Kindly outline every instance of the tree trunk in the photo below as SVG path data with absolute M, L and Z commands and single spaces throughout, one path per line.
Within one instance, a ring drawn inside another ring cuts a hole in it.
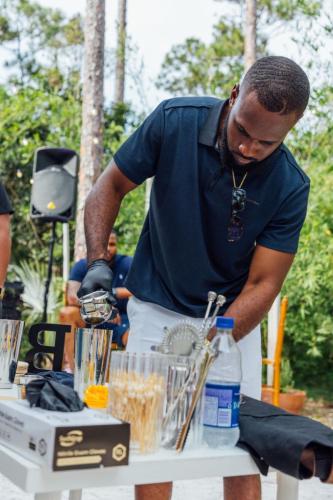
M 81 157 L 79 179 L 76 223 L 75 244 L 75 261 L 86 256 L 86 250 L 84 230 L 84 206 L 86 198 L 101 171 L 101 167 L 103 148 L 103 94 L 104 72 L 104 45 L 105 23 L 105 0 L 87 0 L 86 7 L 85 27 L 84 34 L 85 38 L 84 45 L 84 63 L 82 105 L 82 122 L 80 155 Z
M 257 4 L 256 0 L 245 0 L 246 5 L 245 24 L 245 43 L 244 50 L 245 68 L 245 72 L 253 65 L 256 60 L 256 36 Z
M 115 79 L 115 92 L 114 97 L 115 103 L 124 103 L 125 79 L 125 62 L 126 40 L 126 18 L 127 0 L 118 0 L 118 25 L 117 48 L 116 58 Z

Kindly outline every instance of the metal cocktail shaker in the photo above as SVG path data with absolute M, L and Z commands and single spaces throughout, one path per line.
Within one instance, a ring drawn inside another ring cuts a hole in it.
M 115 300 L 112 295 L 108 292 L 103 290 L 98 290 L 79 298 L 79 301 L 81 306 L 80 313 L 83 320 L 90 325 L 97 325 L 102 323 L 110 319 L 116 315 L 118 311 L 114 306 Z
M 91 328 L 78 328 L 75 332 L 75 359 L 74 382 L 74 388 L 85 402 L 87 389 L 96 386 L 102 386 L 109 381 L 109 371 L 112 343 L 112 330 Z

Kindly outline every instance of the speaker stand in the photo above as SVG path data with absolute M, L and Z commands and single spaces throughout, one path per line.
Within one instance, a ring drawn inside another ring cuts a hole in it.
M 52 277 L 53 258 L 54 246 L 56 239 L 56 221 L 52 221 L 51 237 L 49 247 L 48 265 L 46 281 L 45 280 L 44 299 L 44 306 L 42 320 L 43 324 L 47 322 L 47 316 L 48 298 L 50 285 Z

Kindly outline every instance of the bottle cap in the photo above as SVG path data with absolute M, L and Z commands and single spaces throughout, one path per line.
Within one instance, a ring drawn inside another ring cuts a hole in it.
M 216 320 L 216 326 L 217 328 L 232 329 L 234 326 L 234 320 L 233 318 L 223 317 L 217 317 Z

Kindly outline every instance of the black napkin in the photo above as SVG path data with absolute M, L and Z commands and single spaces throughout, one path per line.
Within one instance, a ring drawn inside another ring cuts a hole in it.
M 255 461 L 261 473 L 267 476 L 269 465 L 298 479 L 305 479 L 311 477 L 312 472 L 303 466 L 301 462 L 302 452 L 307 449 L 314 452 L 316 465 L 315 470 L 315 476 L 319 477 L 322 481 L 326 481 L 332 468 L 333 448 L 333 429 L 307 417 L 292 414 L 280 408 L 246 396 L 242 396 L 242 402 L 240 406 L 240 416 L 239 420 L 240 430 L 240 436 L 237 446 L 247 450 Z
M 39 372 L 38 371 L 38 375 L 48 380 L 51 380 L 67 386 L 71 388 L 75 387 L 74 386 L 74 377 L 72 373 L 69 373 L 61 371 L 47 371 L 43 370 Z
M 27 384 L 26 389 L 26 397 L 29 402 L 31 407 L 34 406 L 53 411 L 70 412 L 81 411 L 85 406 L 76 392 L 71 388 L 55 381 L 47 379 L 36 379 Z

